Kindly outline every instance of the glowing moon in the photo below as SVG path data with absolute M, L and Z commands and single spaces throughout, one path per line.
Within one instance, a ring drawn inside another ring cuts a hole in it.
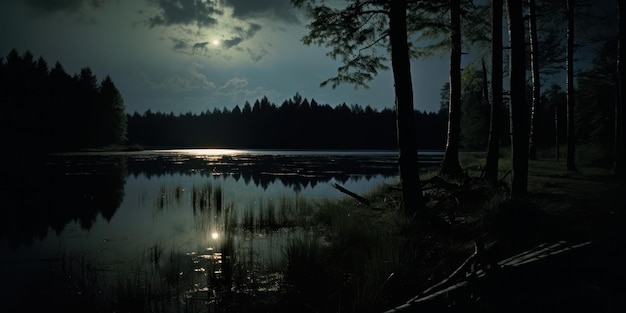
M 217 46 L 221 43 L 220 42 L 218 39 L 215 39 L 211 41 L 212 45 Z

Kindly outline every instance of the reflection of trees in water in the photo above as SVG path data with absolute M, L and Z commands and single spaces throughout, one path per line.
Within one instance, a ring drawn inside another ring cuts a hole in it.
M 393 155 L 261 155 L 252 154 L 215 156 L 163 154 L 95 155 L 78 155 L 60 155 L 42 158 L 27 158 L 13 157 L 2 170 L 0 194 L 3 203 L 2 218 L 0 222 L 0 239 L 5 239 L 13 247 L 23 244 L 31 244 L 36 238 L 43 239 L 50 228 L 59 235 L 68 223 L 75 221 L 84 229 L 89 230 L 99 215 L 109 222 L 124 198 L 125 177 L 129 174 L 136 176 L 142 174 L 147 177 L 176 174 L 220 175 L 265 189 L 276 183 L 297 191 L 334 180 L 339 183 L 345 183 L 351 180 L 366 179 L 379 175 L 388 176 L 397 176 L 397 157 Z
M 312 214 L 311 209 L 297 195 L 276 199 L 264 199 L 240 204 L 243 210 L 251 215 L 242 214 L 233 203 L 224 200 L 224 191 L 221 183 L 204 181 L 184 186 L 167 180 L 158 190 L 160 195 L 155 200 L 154 212 L 159 214 L 174 211 L 192 211 L 194 223 L 188 227 L 191 239 L 181 248 L 178 243 L 156 242 L 145 250 L 137 265 L 138 271 L 133 272 L 125 279 L 130 282 L 117 291 L 118 303 L 150 307 L 151 311 L 172 312 L 231 312 L 246 311 L 270 300 L 278 294 L 280 286 L 285 283 L 282 272 L 286 265 L 283 250 L 285 240 L 304 231 L 305 214 Z M 127 307 L 120 306 L 117 311 L 124 311 Z
M 312 188 L 321 183 L 326 183 L 333 180 L 343 184 L 355 177 L 369 179 L 377 175 L 394 176 L 398 174 L 397 155 L 365 155 L 361 156 L 345 155 L 312 155 L 227 155 L 218 157 L 188 156 L 173 155 L 158 155 L 129 157 L 128 161 L 130 173 L 136 176 L 143 174 L 149 178 L 153 176 L 169 175 L 177 173 L 199 173 L 203 175 L 217 175 L 233 177 L 238 183 L 241 179 L 247 186 L 251 183 L 266 190 L 272 183 L 279 183 L 298 192 L 307 186 Z
M 89 230 L 99 215 L 109 222 L 124 198 L 125 179 L 127 175 L 125 159 L 121 158 L 101 158 L 94 163 L 93 159 L 86 160 L 75 157 L 50 157 L 39 159 L 18 160 L 2 173 L 0 196 L 3 202 L 0 223 L 0 238 L 7 241 L 10 246 L 16 247 L 22 244 L 31 245 L 35 239 L 44 239 L 50 227 L 59 235 L 68 223 L 77 221 L 83 229 Z
M 268 233 L 283 228 L 298 226 L 302 227 L 308 225 L 306 221 L 307 217 L 312 214 L 312 207 L 316 205 L 297 193 L 287 195 L 273 196 L 245 199 L 238 198 L 229 193 L 228 189 L 223 188 L 222 181 L 206 181 L 185 186 L 176 183 L 166 182 L 161 185 L 154 203 L 154 212 L 158 214 L 174 210 L 183 211 L 188 210 L 192 211 L 195 229 L 197 238 L 201 238 L 215 232 L 223 232 L 227 229 L 245 230 L 251 232 Z

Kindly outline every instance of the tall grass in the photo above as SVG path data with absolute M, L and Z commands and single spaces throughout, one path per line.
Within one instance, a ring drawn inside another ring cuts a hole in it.
M 381 311 L 388 304 L 389 296 L 397 287 L 397 278 L 409 262 L 403 262 L 402 258 L 408 256 L 404 252 L 406 241 L 402 232 L 406 225 L 405 219 L 400 216 L 396 206 L 397 202 L 388 197 L 389 186 L 382 186 L 364 196 L 374 200 L 376 209 L 358 205 L 353 199 L 333 200 L 323 200 L 316 203 L 315 209 L 311 217 L 317 226 L 306 235 L 294 237 L 290 240 L 285 251 L 288 264 L 286 278 L 302 293 L 306 304 L 316 311 L 367 312 Z

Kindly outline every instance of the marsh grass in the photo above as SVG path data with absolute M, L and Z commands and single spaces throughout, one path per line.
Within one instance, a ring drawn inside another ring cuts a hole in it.
M 508 179 L 495 186 L 479 180 L 485 160 L 483 153 L 461 153 L 461 164 L 468 178 L 448 180 L 460 188 L 452 192 L 433 189 L 425 192 L 429 221 L 423 229 L 417 229 L 398 211 L 400 192 L 397 185 L 381 185 L 362 196 L 371 201 L 369 206 L 360 204 L 351 198 L 312 200 L 298 196 L 263 199 L 245 204 L 224 203 L 221 186 L 207 184 L 192 186 L 190 198 L 191 207 L 184 205 L 185 192 L 176 187 L 161 191 L 163 201 L 157 207 L 166 208 L 169 202 L 192 210 L 203 224 L 196 227 L 206 230 L 215 225 L 221 225 L 220 243 L 208 248 L 203 241 L 194 251 L 182 251 L 157 243 L 147 248 L 145 256 L 133 270 L 120 276 L 114 286 L 115 309 L 131 311 L 141 307 L 152 312 L 253 311 L 379 312 L 402 302 L 443 279 L 474 251 L 473 241 L 480 237 L 500 255 L 510 255 L 536 243 L 561 236 L 562 214 L 571 214 L 576 207 L 572 202 L 581 202 L 588 196 L 602 191 L 609 170 L 597 167 L 582 167 L 576 172 L 565 171 L 564 161 L 542 160 L 529 162 L 529 200 L 512 202 L 508 198 Z M 102 278 L 90 278 L 88 272 L 98 267 L 78 266 L 78 262 L 68 267 L 84 271 L 82 283 L 92 288 L 86 280 L 104 283 Z M 501 176 L 506 178 L 510 162 L 507 150 L 499 161 Z M 439 175 L 436 168 L 422 171 L 420 175 L 423 180 Z
M 352 199 L 334 200 L 325 200 L 317 202 L 311 217 L 317 226 L 308 235 L 295 237 L 290 240 L 285 251 L 287 262 L 287 280 L 301 293 L 305 306 L 317 311 L 366 312 L 381 311 L 395 287 L 396 277 L 405 265 L 401 264 L 406 241 L 401 233 L 405 225 L 404 219 L 397 215 L 396 200 L 387 195 L 391 186 L 382 186 L 365 195 L 376 202 L 376 210 L 359 204 Z

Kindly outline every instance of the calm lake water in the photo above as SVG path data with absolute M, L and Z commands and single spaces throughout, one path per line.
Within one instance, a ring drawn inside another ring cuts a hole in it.
M 0 232 L 0 302 L 5 307 L 21 308 L 42 305 L 40 301 L 52 301 L 61 306 L 77 299 L 87 302 L 108 303 L 122 292 L 126 296 L 140 289 L 171 299 L 157 304 L 162 311 L 194 311 L 194 306 L 218 305 L 224 294 L 235 290 L 244 294 L 261 294 L 278 290 L 285 265 L 284 247 L 291 238 L 310 235 L 313 230 L 307 227 L 307 220 L 324 200 L 348 197 L 331 186 L 335 183 L 362 195 L 382 184 L 397 184 L 397 153 L 393 151 L 277 151 L 208 149 L 204 150 L 158 150 L 116 153 L 84 153 L 60 154 L 35 161 L 30 160 L 2 173 L 2 217 Z M 443 155 L 439 152 L 422 152 L 420 161 L 426 165 L 436 163 Z

